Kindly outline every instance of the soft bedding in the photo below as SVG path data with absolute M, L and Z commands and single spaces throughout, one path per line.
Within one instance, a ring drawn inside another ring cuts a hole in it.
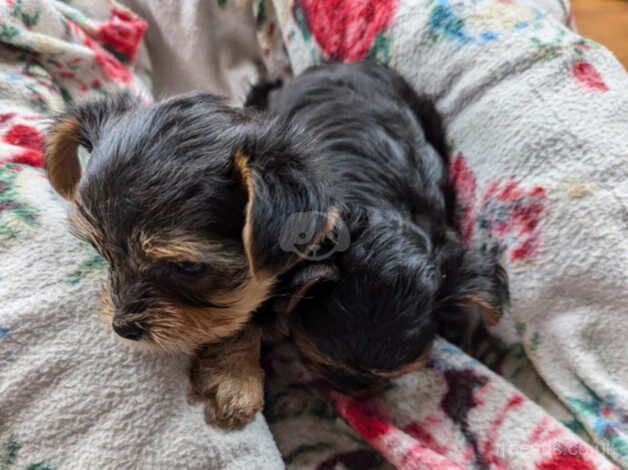
M 0 468 L 281 468 L 372 468 L 583 469 L 628 467 L 628 353 L 625 347 L 628 249 L 626 241 L 628 130 L 628 82 L 625 71 L 607 50 L 567 29 L 568 3 L 555 0 L 319 0 L 220 0 L 207 7 L 203 2 L 185 1 L 178 17 L 150 0 L 129 2 L 151 17 L 147 52 L 139 45 L 147 23 L 120 5 L 106 2 L 14 0 L 0 4 L 0 405 Z M 475 338 L 473 356 L 439 340 L 428 369 L 400 378 L 380 398 L 359 402 L 329 391 L 316 391 L 288 343 L 279 345 L 265 358 L 268 380 L 266 410 L 247 429 L 228 434 L 203 424 L 201 410 L 185 402 L 187 360 L 181 357 L 156 356 L 124 349 L 98 320 L 98 294 L 107 267 L 90 247 L 70 237 L 64 219 L 64 204 L 53 192 L 40 165 L 44 128 L 50 115 L 75 102 L 119 92 L 152 96 L 148 82 L 152 62 L 159 95 L 178 90 L 177 72 L 185 83 L 230 93 L 236 101 L 247 83 L 261 74 L 286 77 L 324 59 L 355 60 L 366 58 L 384 61 L 401 71 L 420 92 L 432 96 L 445 119 L 451 154 L 451 174 L 460 198 L 461 230 L 468 241 L 500 253 L 511 275 L 512 305 L 509 313 L 490 335 Z M 230 38 L 230 24 L 216 18 L 247 18 L 258 35 L 259 51 L 223 55 L 217 38 Z M 181 63 L 195 70 L 167 68 L 174 49 L 181 48 Z M 224 33 L 191 35 L 181 29 L 192 22 L 200 33 L 210 26 Z M 205 49 L 212 59 L 195 60 L 182 51 Z

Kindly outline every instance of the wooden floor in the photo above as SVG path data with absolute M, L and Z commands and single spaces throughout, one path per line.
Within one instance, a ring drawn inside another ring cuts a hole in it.
M 571 0 L 577 29 L 580 34 L 602 44 L 611 50 L 628 70 L 628 0 Z

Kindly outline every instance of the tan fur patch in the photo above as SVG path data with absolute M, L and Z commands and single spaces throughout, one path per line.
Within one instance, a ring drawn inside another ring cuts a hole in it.
M 79 142 L 80 125 L 76 117 L 72 116 L 68 116 L 59 121 L 54 124 L 47 139 L 45 149 L 45 166 L 48 172 L 48 176 L 51 184 L 56 191 L 67 200 L 74 200 L 76 196 L 76 191 L 81 174 L 81 169 L 77 153 Z
M 238 288 L 222 293 L 215 294 L 208 300 L 215 304 L 226 306 L 222 307 L 194 307 L 175 304 L 163 299 L 155 301 L 140 313 L 126 315 L 127 321 L 139 321 L 146 325 L 147 336 L 139 343 L 149 343 L 164 351 L 192 353 L 203 344 L 219 342 L 240 332 L 250 319 L 252 313 L 269 295 L 274 279 L 269 277 L 261 279 L 248 279 Z M 102 314 L 110 324 L 115 314 L 108 285 L 103 294 L 103 305 Z
M 251 421 L 263 405 L 263 387 L 264 373 L 260 365 L 261 329 L 256 325 L 249 324 L 237 335 L 217 344 L 207 345 L 200 350 L 192 363 L 191 374 L 191 399 L 205 402 L 206 421 L 229 429 L 241 427 Z
M 255 195 L 255 191 L 253 177 L 250 170 L 248 162 L 248 157 L 241 150 L 237 150 L 234 155 L 233 159 L 236 172 L 247 192 L 247 202 L 245 210 L 245 224 L 242 231 L 242 237 L 244 249 L 250 270 L 253 277 L 257 276 L 252 252 L 253 238 L 252 228 L 253 222 L 252 214 Z
M 145 255 L 149 258 L 154 260 L 210 262 L 214 265 L 233 266 L 236 257 L 234 252 L 241 252 L 241 246 L 235 244 L 231 246 L 218 242 L 214 242 L 183 233 L 174 232 L 161 234 L 149 235 L 140 231 L 139 238 L 140 244 Z
M 187 236 L 183 234 L 172 236 L 161 237 L 158 235 L 149 236 L 141 232 L 140 237 L 140 243 L 144 252 L 147 257 L 157 260 L 163 259 L 175 261 L 198 260 L 202 259 L 203 255 L 207 248 L 207 241 Z
M 303 269 L 308 273 L 305 282 L 298 286 L 287 301 L 279 301 L 275 303 L 275 309 L 276 311 L 285 315 L 290 313 L 294 310 L 310 289 L 323 279 L 327 279 L 334 269 L 327 265 L 311 265 Z
M 430 358 L 432 349 L 432 343 L 428 347 L 427 345 L 425 352 L 414 361 L 410 363 L 406 364 L 402 366 L 398 369 L 393 371 L 388 371 L 375 369 L 371 369 L 370 372 L 376 375 L 387 378 L 394 378 L 402 376 L 425 367 Z
M 490 303 L 485 299 L 478 295 L 471 294 L 464 297 L 464 302 L 476 306 L 480 309 L 482 314 L 482 318 L 485 324 L 489 326 L 493 326 L 497 324 L 500 319 L 502 315 L 501 311 Z
M 321 366 L 325 366 L 344 371 L 352 374 L 363 375 L 365 372 L 353 369 L 347 365 L 337 361 L 321 353 L 312 341 L 306 335 L 299 331 L 295 331 L 293 336 L 296 346 L 311 367 L 316 370 Z M 409 373 L 424 367 L 428 361 L 431 354 L 432 346 L 431 344 L 426 347 L 425 351 L 421 356 L 411 363 L 402 365 L 397 369 L 392 371 L 375 369 L 368 370 L 368 373 L 388 379 L 398 377 Z

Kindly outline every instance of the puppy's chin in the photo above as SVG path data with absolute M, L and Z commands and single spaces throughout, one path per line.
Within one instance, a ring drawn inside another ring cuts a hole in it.
M 144 351 L 193 354 L 204 344 L 219 342 L 240 332 L 249 321 L 253 312 L 268 296 L 274 280 L 270 277 L 262 279 L 249 279 L 238 288 L 228 293 L 213 296 L 211 300 L 226 307 L 194 307 L 174 304 L 164 299 L 154 302 L 144 312 L 129 315 L 128 320 L 141 322 L 145 327 L 145 334 L 138 340 L 129 340 L 115 334 L 124 344 Z M 115 311 L 111 295 L 109 283 L 104 286 L 101 299 L 101 317 L 111 330 Z

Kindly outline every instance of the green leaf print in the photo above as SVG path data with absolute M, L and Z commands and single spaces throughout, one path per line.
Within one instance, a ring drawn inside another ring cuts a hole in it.
M 367 59 L 375 61 L 386 64 L 390 62 L 391 54 L 390 50 L 391 48 L 391 41 L 386 32 L 384 32 L 377 35 L 367 55 Z
M 15 0 L 14 6 L 11 15 L 12 16 L 19 19 L 24 25 L 28 29 L 30 29 L 38 24 L 40 17 L 40 10 L 29 11 L 25 8 L 22 0 Z
M 8 440 L 2 445 L 2 453 L 0 459 L 0 470 L 7 470 L 16 462 L 18 454 L 20 447 L 16 440 L 14 436 L 10 436 Z
M 66 282 L 70 285 L 75 285 L 81 282 L 84 278 L 93 273 L 101 271 L 106 267 L 106 263 L 104 259 L 98 254 L 94 253 L 82 262 L 74 273 L 70 277 Z
M 25 227 L 29 227 L 37 226 L 39 213 L 35 208 L 18 201 L 18 195 L 15 186 L 15 181 L 19 172 L 15 166 L 11 164 L 6 164 L 0 167 L 0 240 L 5 239 L 13 239 L 17 237 Z
M 15 26 L 4 23 L 0 23 L 0 41 L 7 42 L 11 41 L 14 38 L 19 34 L 19 29 Z
M 32 463 L 28 464 L 24 467 L 16 467 L 19 452 L 21 447 L 13 435 L 8 438 L 8 440 L 3 443 L 0 452 L 0 470 L 13 470 L 19 468 L 24 468 L 27 470 L 57 470 L 54 466 L 41 462 Z

